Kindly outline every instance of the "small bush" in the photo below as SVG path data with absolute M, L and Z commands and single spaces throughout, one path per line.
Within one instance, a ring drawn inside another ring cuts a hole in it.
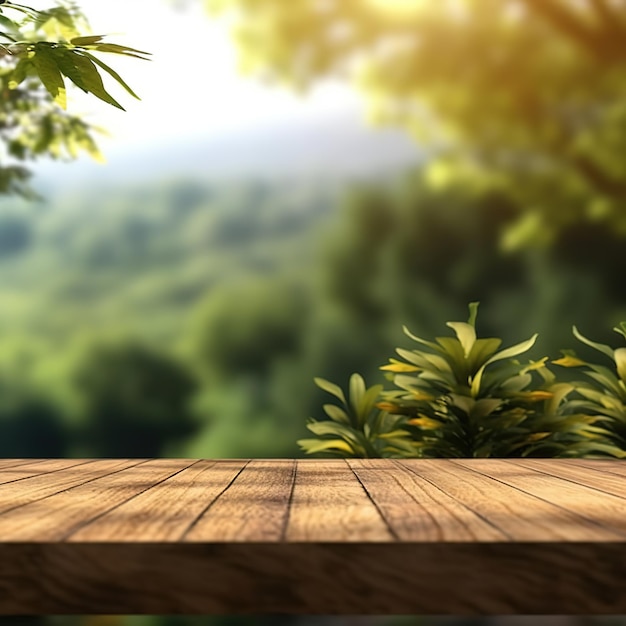
M 534 346 L 538 335 L 501 351 L 501 338 L 477 338 L 475 326 L 479 303 L 470 303 L 468 322 L 448 322 L 456 337 L 437 337 L 432 341 L 415 336 L 405 327 L 405 333 L 421 346 L 417 350 L 396 349 L 402 360 L 394 359 L 381 368 L 397 389 L 384 391 L 381 384 L 366 389 L 363 379 L 356 374 L 351 377 L 349 401 L 338 386 L 318 378 L 316 384 L 341 400 L 342 406 L 323 405 L 330 420 L 309 422 L 308 428 L 321 438 L 300 440 L 299 444 L 307 453 L 328 452 L 345 456 L 375 457 L 472 458 L 607 456 L 626 458 L 626 347 L 613 351 L 607 346 L 598 347 L 614 359 L 619 379 L 606 368 L 589 365 L 594 371 L 589 375 L 603 388 L 599 390 L 591 384 L 560 382 L 546 364 L 548 357 L 523 363 L 516 359 Z M 561 365 L 588 365 L 571 355 L 554 363 Z M 626 323 L 619 330 L 626 338 Z M 574 390 L 579 399 L 569 399 Z M 588 345 L 600 346 L 582 338 Z

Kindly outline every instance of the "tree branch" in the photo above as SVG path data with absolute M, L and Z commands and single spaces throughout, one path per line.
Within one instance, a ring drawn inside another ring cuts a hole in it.
M 622 16 L 613 9 L 606 0 L 587 0 L 598 19 L 599 23 L 606 28 L 609 32 L 614 33 L 618 32 L 624 34 L 624 23 L 622 20 Z
M 542 16 L 551 24 L 563 33 L 580 44 L 591 53 L 602 58 L 606 58 L 606 45 L 601 31 L 591 26 L 557 0 L 520 0 L 533 12 Z

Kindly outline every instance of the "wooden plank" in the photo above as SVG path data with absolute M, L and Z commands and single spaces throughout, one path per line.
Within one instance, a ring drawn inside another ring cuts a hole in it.
M 8 468 L 8 469 L 20 466 L 20 465 L 40 463 L 45 461 L 41 459 L 24 459 L 8 458 L 4 458 L 0 460 L 0 472 Z
M 622 535 L 610 529 L 600 528 L 589 520 L 542 499 L 483 473 L 472 471 L 474 460 L 470 460 L 467 466 L 451 460 L 417 460 L 396 461 L 396 463 L 423 477 L 445 492 L 456 501 L 475 513 L 477 517 L 488 522 L 499 534 L 499 539 L 528 542 L 537 541 L 578 541 L 605 540 L 612 541 L 621 539 Z M 477 537 L 481 541 L 494 539 L 490 538 Z M 526 470 L 518 470 L 525 474 Z
M 248 461 L 222 461 L 200 460 L 185 468 L 93 520 L 89 521 L 67 536 L 69 541 L 178 541 L 200 516 L 220 495 L 237 476 L 245 466 Z
M 623 477 L 605 472 L 601 470 L 579 464 L 569 464 L 557 463 L 543 459 L 512 459 L 511 463 L 542 473 L 572 481 L 577 484 L 586 486 L 602 492 L 626 499 L 626 482 Z
M 92 460 L 84 459 L 69 460 L 63 459 L 50 459 L 48 460 L 42 460 L 21 464 L 15 467 L 8 467 L 0 471 L 0 485 L 21 480 L 35 476 L 60 471 L 93 462 Z
M 465 484 L 453 475 L 451 481 L 440 475 L 445 472 L 446 461 L 421 460 L 415 464 L 400 462 L 396 464 L 391 462 L 382 466 L 375 460 L 349 459 L 349 464 L 397 537 L 403 541 L 438 541 L 507 540 L 507 535 L 457 497 L 462 488 L 456 487 Z M 433 482 L 433 471 L 436 475 L 437 482 Z
M 286 541 L 388 541 L 394 539 L 393 532 L 345 460 L 339 459 L 305 463 L 298 460 L 285 537 Z
M 289 460 L 282 462 L 253 460 L 225 486 L 222 492 L 214 496 L 203 512 L 184 535 L 184 541 L 208 542 L 225 541 L 278 541 L 283 537 L 289 511 L 289 505 L 296 469 L 296 460 Z
M 591 469 L 621 476 L 626 476 L 626 461 L 622 460 L 586 459 L 575 459 L 570 460 L 568 459 L 569 462 L 575 462 L 582 467 L 587 467 Z
M 142 462 L 134 461 L 123 461 L 116 464 L 106 461 L 99 461 L 94 465 L 99 468 L 100 475 L 94 472 L 91 480 L 87 481 L 23 504 L 0 515 L 0 535 L 4 541 L 62 541 L 78 528 L 86 523 L 188 466 L 195 461 L 188 460 L 163 459 Z M 43 481 L 49 477 L 43 476 L 34 479 Z M 112 467 L 118 470 L 112 472 Z
M 57 471 L 42 475 L 33 476 L 22 480 L 0 485 L 0 515 L 13 509 L 57 493 L 65 489 L 91 481 L 112 471 L 116 471 L 143 462 L 140 460 L 110 459 L 112 460 L 97 460 L 79 463 L 68 462 L 69 467 L 60 467 Z
M 587 520 L 593 527 L 594 540 L 606 539 L 607 531 L 616 540 L 626 538 L 626 502 L 621 498 L 586 486 L 575 484 L 559 477 L 530 472 L 517 464 L 495 459 L 454 459 L 454 463 L 485 475 L 559 507 Z

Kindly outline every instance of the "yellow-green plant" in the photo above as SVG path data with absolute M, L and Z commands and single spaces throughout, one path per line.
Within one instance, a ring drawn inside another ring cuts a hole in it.
M 382 384 L 367 388 L 363 378 L 358 374 L 354 374 L 350 377 L 348 400 L 340 387 L 324 379 L 316 378 L 315 382 L 320 388 L 334 396 L 341 402 L 341 406 L 334 404 L 325 404 L 323 408 L 329 419 L 321 421 L 310 419 L 306 427 L 320 438 L 316 439 L 302 439 L 297 442 L 303 450 L 310 454 L 323 452 L 332 456 L 364 458 L 376 458 L 387 457 L 392 458 L 417 456 L 419 444 L 412 439 L 410 433 L 401 427 L 406 423 L 406 418 L 393 415 L 375 406 L 383 389 Z
M 607 444 L 613 451 L 613 456 L 626 457 L 626 346 L 614 349 L 607 345 L 592 341 L 582 335 L 574 325 L 573 334 L 578 340 L 608 357 L 612 362 L 611 368 L 594 363 L 587 362 L 577 357 L 574 351 L 564 350 L 562 358 L 553 362 L 561 366 L 571 368 L 586 368 L 584 372 L 589 379 L 572 383 L 575 392 L 568 397 L 563 406 L 563 412 L 571 416 L 591 416 L 596 419 L 602 432 L 606 436 Z M 626 321 L 613 329 L 626 339 Z
M 558 399 L 557 390 L 547 390 L 554 378 L 545 366 L 546 359 L 526 364 L 511 359 L 531 349 L 538 335 L 499 352 L 502 341 L 497 338 L 477 338 L 475 327 L 478 303 L 471 303 L 468 322 L 447 322 L 457 337 L 437 337 L 434 342 L 421 339 L 404 328 L 406 334 L 427 349 L 407 350 L 400 348 L 396 351 L 403 361 L 393 359 L 381 369 L 389 372 L 388 377 L 400 389 L 385 393 L 383 406 L 394 413 L 407 416 L 409 429 L 422 443 L 422 455 L 432 457 L 504 457 L 529 455 L 540 441 L 550 436 L 542 417 L 541 402 L 549 405 Z M 538 373 L 542 380 L 538 387 L 533 388 L 533 373 Z
M 415 336 L 405 327 L 404 332 L 423 348 L 411 350 L 398 348 L 397 353 L 403 360 L 393 359 L 381 368 L 396 386 L 395 390 L 383 391 L 382 384 L 367 388 L 358 373 L 351 377 L 349 401 L 338 386 L 323 379 L 314 379 L 319 386 L 339 399 L 344 407 L 328 404 L 323 407 L 330 420 L 311 420 L 307 427 L 321 439 L 305 439 L 298 442 L 307 453 L 328 452 L 336 456 L 449 458 L 486 457 L 626 457 L 626 348 L 615 349 L 588 341 L 573 329 L 579 339 L 611 356 L 616 364 L 618 378 L 608 368 L 585 363 L 570 353 L 556 364 L 568 366 L 587 365 L 592 369 L 589 375 L 601 389 L 590 383 L 559 382 L 546 365 L 548 357 L 524 363 L 515 358 L 528 351 L 535 343 L 537 335 L 502 351 L 500 338 L 477 338 L 475 326 L 479 303 L 470 303 L 468 322 L 447 322 L 456 337 L 436 337 L 434 342 Z M 626 322 L 617 331 L 626 336 Z M 579 398 L 569 398 L 575 389 Z

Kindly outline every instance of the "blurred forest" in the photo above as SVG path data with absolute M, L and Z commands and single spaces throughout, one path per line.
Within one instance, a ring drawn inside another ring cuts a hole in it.
M 606 229 L 569 230 L 551 250 L 501 251 L 500 234 L 517 215 L 516 205 L 500 193 L 460 186 L 436 188 L 418 171 L 372 186 L 361 183 L 350 188 L 314 182 L 206 184 L 183 181 L 94 193 L 92 189 L 51 197 L 45 207 L 6 200 L 0 212 L 0 325 L 2 393 L 0 448 L 5 456 L 151 456 L 262 457 L 301 456 L 295 444 L 309 415 L 320 417 L 321 396 L 312 383 L 314 375 L 344 382 L 354 370 L 380 380 L 377 370 L 399 341 L 403 322 L 424 334 L 440 333 L 443 319 L 463 315 L 468 301 L 476 298 L 484 303 L 481 331 L 511 340 L 540 331 L 542 343 L 537 350 L 555 357 L 561 348 L 573 345 L 569 330 L 573 322 L 593 337 L 604 338 L 615 321 L 626 317 L 620 282 L 625 270 L 621 239 Z M 585 237 L 585 258 L 579 255 L 581 237 Z
M 574 322 L 590 336 L 615 344 L 609 329 L 626 314 L 621 282 L 626 266 L 622 239 L 606 227 L 569 227 L 552 247 L 502 250 L 501 235 L 521 210 L 501 191 L 458 184 L 438 187 L 420 169 L 383 182 L 343 185 L 319 181 L 215 183 L 180 181 L 112 189 L 103 194 L 91 188 L 49 197 L 45 206 L 7 199 L 0 210 L 0 371 L 3 390 L 0 406 L 0 448 L 4 456 L 84 456 L 301 457 L 295 441 L 305 434 L 306 416 L 322 418 L 323 393 L 311 383 L 314 375 L 345 383 L 352 372 L 361 371 L 368 381 L 383 380 L 378 370 L 397 345 L 407 345 L 400 328 L 407 323 L 417 334 L 441 334 L 444 319 L 463 319 L 468 300 L 483 301 L 480 332 L 513 341 L 540 331 L 535 356 L 558 357 L 560 348 L 572 347 L 571 327 Z
M 540 337 L 530 356 L 558 358 L 561 348 L 580 348 L 570 334 L 573 323 L 587 336 L 616 347 L 620 340 L 610 329 L 626 317 L 626 174 L 624 152 L 626 145 L 626 3 L 619 0 L 436 1 L 437 9 L 373 20 L 366 2 L 281 1 L 285 9 L 262 11 L 276 1 L 264 0 L 242 16 L 239 30 L 251 68 L 303 86 L 321 75 L 340 71 L 349 52 L 371 54 L 360 79 L 373 97 L 377 121 L 400 125 L 426 142 L 425 119 L 436 137 L 428 164 L 367 183 L 302 178 L 272 182 L 249 179 L 223 183 L 181 179 L 119 187 L 79 187 L 49 194 L 43 204 L 3 198 L 0 208 L 0 457 L 303 457 L 295 441 L 306 435 L 306 417 L 323 418 L 324 393 L 313 385 L 315 375 L 345 386 L 352 372 L 362 372 L 368 384 L 384 381 L 378 369 L 398 346 L 410 347 L 402 332 L 403 323 L 420 336 L 441 334 L 446 320 L 465 319 L 468 301 L 481 301 L 480 335 L 502 337 L 506 346 L 539 331 Z M 235 626 L 240 624 L 417 625 L 560 625 L 624 624 L 622 617 L 483 618 L 143 617 L 7 618 L 2 624 L 93 626 Z M 322 35 L 335 23 L 337 33 L 355 31 L 354 40 L 337 35 L 334 49 Z M 243 0 L 214 0 L 217 9 L 254 4 Z M 371 52 L 385 36 L 391 43 L 376 57 Z M 410 38 L 417 37 L 424 52 L 417 55 Z

